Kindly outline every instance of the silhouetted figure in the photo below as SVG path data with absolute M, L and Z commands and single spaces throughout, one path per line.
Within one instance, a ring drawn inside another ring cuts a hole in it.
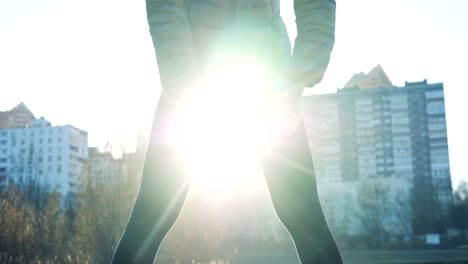
M 298 33 L 292 54 L 288 35 L 280 15 L 279 0 L 146 0 L 147 16 L 158 62 L 162 91 L 156 112 L 143 173 L 140 190 L 127 226 L 113 258 L 113 263 L 153 263 L 160 244 L 177 219 L 182 209 L 190 184 L 190 175 L 184 169 L 184 155 L 175 143 L 167 139 L 177 122 L 176 111 L 185 104 L 198 80 L 207 70 L 221 58 L 253 58 L 270 72 L 273 91 L 283 98 L 283 107 L 300 116 L 300 98 L 304 88 L 313 86 L 320 82 L 326 69 L 334 43 L 335 15 L 335 0 L 293 0 Z M 261 157 L 263 169 L 274 207 L 280 219 L 292 236 L 300 259 L 302 263 L 329 264 L 338 264 L 342 262 L 339 250 L 327 224 L 319 200 L 312 159 L 303 121 L 301 117 L 293 132 L 284 134 L 277 144 L 270 146 L 270 151 Z

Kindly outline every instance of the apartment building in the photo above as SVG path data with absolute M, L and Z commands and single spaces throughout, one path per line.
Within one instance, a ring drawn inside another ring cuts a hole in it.
M 79 182 L 84 173 L 84 168 L 88 158 L 88 136 L 87 132 L 70 125 L 54 126 L 49 122 L 43 118 L 31 120 L 30 125 L 22 127 L 12 127 L 0 129 L 0 186 L 5 188 L 13 184 L 19 185 L 32 182 L 40 184 L 47 190 L 56 190 L 64 196 L 76 193 Z
M 342 89 L 338 89 L 336 93 L 309 96 L 305 98 L 304 113 L 319 183 L 323 190 L 329 190 L 333 195 L 334 203 L 350 208 L 359 203 L 357 200 L 363 189 L 358 186 L 371 183 L 385 185 L 387 203 L 399 204 L 400 208 L 395 208 L 395 214 L 403 212 L 410 217 L 405 217 L 406 221 L 411 221 L 411 232 L 421 234 L 440 231 L 443 227 L 452 203 L 452 196 L 443 83 L 429 83 L 425 80 L 420 82 L 407 82 L 401 87 L 394 86 L 380 65 L 367 74 L 356 74 Z M 403 221 L 385 208 L 381 209 L 387 212 L 382 224 L 397 233 L 409 230 Z M 352 229 L 358 232 L 358 224 L 354 221 Z

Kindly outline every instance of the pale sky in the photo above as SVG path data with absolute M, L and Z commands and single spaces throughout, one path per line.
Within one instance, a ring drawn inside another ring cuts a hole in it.
M 123 138 L 128 145 L 133 145 L 139 132 L 149 133 L 160 88 L 156 62 L 146 20 L 145 0 L 83 0 L 79 1 L 61 0 L 0 0 L 0 111 L 9 110 L 20 102 L 24 102 L 37 117 L 43 116 L 54 125 L 70 124 L 89 132 L 89 145 L 102 147 L 108 139 Z M 334 92 L 337 87 L 343 87 L 354 73 L 362 72 L 367 73 L 379 63 L 396 86 L 403 86 L 405 81 L 419 81 L 427 79 L 429 83 L 444 82 L 445 91 L 451 171 L 454 185 L 461 179 L 468 180 L 468 171 L 466 165 L 468 154 L 468 127 L 464 123 L 464 114 L 468 114 L 468 103 L 465 83 L 468 59 L 468 0 L 337 0 L 336 42 L 331 61 L 325 77 L 321 84 L 311 90 L 319 93 Z M 294 32 L 294 17 L 292 13 L 292 0 L 282 0 L 283 17 L 290 31 Z

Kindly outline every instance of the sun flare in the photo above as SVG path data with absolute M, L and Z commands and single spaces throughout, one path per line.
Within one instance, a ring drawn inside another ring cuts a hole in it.
M 241 64 L 216 70 L 209 80 L 202 82 L 202 91 L 193 98 L 190 104 L 183 109 L 184 115 L 184 121 L 183 134 L 185 150 L 191 160 L 190 169 L 197 186 L 202 186 L 202 191 L 220 196 L 244 189 L 248 186 L 252 187 L 253 175 L 258 172 L 258 153 L 263 146 L 268 128 L 265 121 L 266 111 L 269 100 L 267 78 L 261 68 L 253 64 Z

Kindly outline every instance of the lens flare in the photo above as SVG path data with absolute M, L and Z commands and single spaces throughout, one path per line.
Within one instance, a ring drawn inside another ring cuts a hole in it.
M 190 170 L 194 177 L 195 186 L 200 186 L 203 192 L 209 193 L 216 197 L 223 197 L 227 194 L 253 187 L 255 178 L 251 176 L 259 173 L 258 155 L 272 131 L 267 117 L 272 98 L 266 76 L 262 69 L 254 64 L 239 64 L 233 66 L 221 68 L 208 75 L 210 79 L 204 81 L 199 91 L 182 110 L 182 121 L 181 134 L 185 151 L 190 161 Z

